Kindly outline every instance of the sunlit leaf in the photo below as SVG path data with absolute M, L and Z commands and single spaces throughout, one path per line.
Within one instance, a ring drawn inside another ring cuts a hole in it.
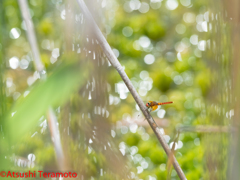
M 41 116 L 45 115 L 47 111 L 50 106 L 57 107 L 63 104 L 69 97 L 69 96 L 81 86 L 85 80 L 86 76 L 86 67 L 84 71 L 79 65 L 75 63 L 76 64 L 64 64 L 59 67 L 46 80 L 42 80 L 36 83 L 31 89 L 29 93 L 26 97 L 21 97 L 16 103 L 9 114 L 7 118 L 8 132 L 10 136 L 13 141 L 12 143 L 19 139 L 26 132 L 27 132 L 36 126 L 37 122 Z

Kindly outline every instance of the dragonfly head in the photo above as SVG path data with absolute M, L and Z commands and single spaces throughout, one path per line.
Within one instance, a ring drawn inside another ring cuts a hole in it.
M 146 103 L 146 107 L 150 108 L 148 107 L 150 107 L 150 103 Z

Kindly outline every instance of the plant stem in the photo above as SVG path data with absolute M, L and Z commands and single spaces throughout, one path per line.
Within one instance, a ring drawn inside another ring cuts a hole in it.
M 92 26 L 91 28 L 99 43 L 103 51 L 112 65 L 118 72 L 134 98 L 150 125 L 157 137 L 168 157 L 172 154 L 170 149 L 163 136 L 163 134 L 161 134 L 160 130 L 148 111 L 147 108 L 141 99 L 133 85 L 124 70 L 120 63 L 114 54 L 110 46 L 100 30 L 93 18 L 90 12 L 85 4 L 83 0 L 77 0 L 81 10 L 85 17 L 88 21 L 89 25 Z M 185 174 L 183 172 L 180 166 L 175 157 L 176 156 L 172 156 L 173 160 L 173 165 L 178 175 L 181 180 L 186 180 Z
M 26 0 L 18 0 L 18 1 L 23 19 L 26 25 L 26 31 L 29 43 L 30 43 L 31 48 L 33 55 L 33 59 L 35 66 L 36 70 L 39 72 L 41 79 L 45 79 L 46 77 L 46 73 L 45 68 L 41 60 L 39 49 L 37 44 L 37 40 L 35 34 L 34 27 L 30 14 L 29 8 Z M 47 115 L 48 125 L 50 130 L 52 142 L 53 142 L 56 154 L 59 167 L 62 170 L 66 169 L 65 164 L 65 160 L 61 142 L 59 130 L 57 124 L 57 118 L 54 112 L 51 107 L 48 110 Z

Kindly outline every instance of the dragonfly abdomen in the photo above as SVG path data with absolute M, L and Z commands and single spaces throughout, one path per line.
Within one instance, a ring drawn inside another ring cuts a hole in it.
M 163 102 L 157 104 L 159 105 L 170 104 L 174 102 L 172 101 L 168 102 Z

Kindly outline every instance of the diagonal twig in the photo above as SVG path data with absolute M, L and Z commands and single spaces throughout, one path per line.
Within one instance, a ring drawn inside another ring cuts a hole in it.
M 39 48 L 38 50 L 37 42 L 35 34 L 34 27 L 30 14 L 30 13 L 27 2 L 26 0 L 18 0 L 18 1 L 24 22 L 25 22 L 28 40 L 33 54 L 33 57 L 36 70 L 39 72 L 43 71 L 45 69 L 40 57 Z
M 199 125 L 197 126 L 181 126 L 177 127 L 177 131 L 180 132 L 187 132 L 204 133 L 227 133 L 236 131 L 236 128 L 228 126 L 215 126 L 203 125 Z
M 22 16 L 26 26 L 26 30 L 29 43 L 30 44 L 33 55 L 33 59 L 35 67 L 39 74 L 41 79 L 45 79 L 46 77 L 46 73 L 45 68 L 41 60 L 36 38 L 33 24 L 27 2 L 26 0 L 18 0 Z M 47 118 L 51 135 L 52 142 L 53 142 L 56 154 L 59 167 L 62 170 L 66 169 L 66 165 L 63 151 L 61 143 L 59 130 L 57 124 L 57 118 L 54 112 L 51 107 L 48 110 L 47 114 Z
M 171 150 L 171 153 L 168 159 L 167 166 L 167 171 L 168 173 L 167 180 L 170 180 L 171 176 L 172 169 L 171 166 L 173 161 L 173 157 L 174 157 L 176 152 L 175 149 L 175 148 L 177 144 L 178 138 L 179 140 L 180 131 L 176 129 L 176 130 L 175 134 L 176 133 L 173 143 Z
M 131 93 L 150 125 L 157 137 L 168 157 L 172 155 L 171 150 L 169 147 L 160 131 L 160 130 L 148 111 L 147 108 L 141 99 L 133 85 L 125 72 L 123 67 L 121 65 L 118 60 L 115 56 L 110 46 L 103 35 L 101 31 L 94 20 L 90 12 L 85 4 L 83 0 L 77 0 L 77 1 L 82 12 L 91 27 L 91 28 L 99 43 L 103 51 L 107 57 L 112 66 L 116 69 Z M 172 156 L 173 160 L 172 162 L 175 169 L 178 175 L 181 180 L 186 180 L 185 174 L 183 172 L 180 166 L 175 157 L 176 156 Z

